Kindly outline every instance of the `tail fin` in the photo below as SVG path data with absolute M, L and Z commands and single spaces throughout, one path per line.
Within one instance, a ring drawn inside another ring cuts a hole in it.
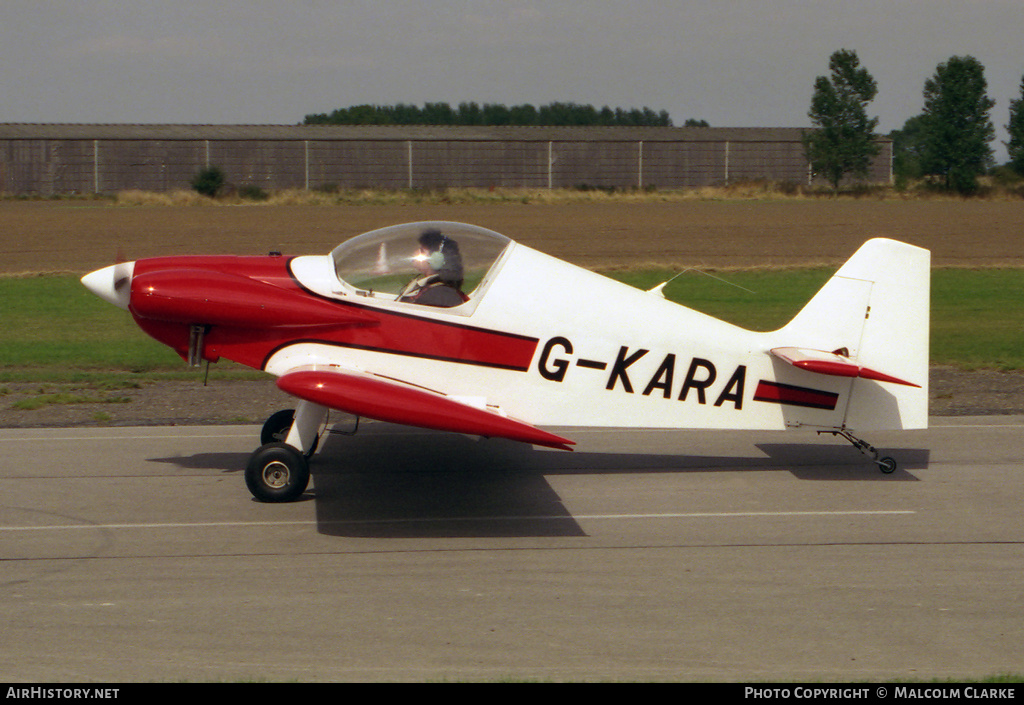
M 926 250 L 889 239 L 872 239 L 864 244 L 840 269 L 788 325 L 778 332 L 778 340 L 790 347 L 823 352 L 823 357 L 795 360 L 792 354 L 783 357 L 787 362 L 826 374 L 855 377 L 844 423 L 846 427 L 862 430 L 926 428 L 928 417 L 928 383 L 930 304 L 930 253 Z M 844 362 L 837 364 L 824 358 L 837 356 Z

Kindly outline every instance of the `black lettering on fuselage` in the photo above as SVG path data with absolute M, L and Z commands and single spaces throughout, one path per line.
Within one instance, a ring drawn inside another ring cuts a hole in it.
M 574 346 L 567 338 L 559 336 L 549 339 L 544 345 L 538 360 L 538 371 L 544 379 L 560 383 L 564 381 L 570 366 L 596 370 L 604 370 L 610 365 L 604 361 L 580 358 L 573 361 Z M 707 405 L 718 375 L 716 365 L 708 359 L 693 357 L 678 394 L 678 401 L 686 401 L 695 397 L 697 403 Z M 621 390 L 630 394 L 635 392 L 630 376 L 631 367 L 651 351 L 640 348 L 631 351 L 628 345 L 622 345 L 619 350 L 607 378 L 606 389 L 613 390 L 621 384 Z M 668 352 L 652 374 L 643 389 L 642 396 L 651 396 L 658 392 L 665 399 L 671 399 L 673 393 L 677 355 Z M 742 410 L 747 369 L 746 365 L 738 365 L 714 400 L 714 407 L 721 407 L 731 402 L 736 410 Z M 639 368 L 650 370 L 648 365 Z M 696 391 L 692 397 L 690 391 Z
M 696 389 L 698 401 L 701 405 L 706 404 L 706 391 L 714 382 L 717 376 L 716 368 L 712 362 L 699 358 L 693 358 L 679 396 L 679 401 L 685 401 L 691 389 Z M 697 374 L 702 367 L 706 373 L 702 378 L 698 379 Z
M 606 386 L 606 390 L 613 390 L 617 381 L 621 381 L 625 391 L 629 393 L 633 393 L 633 388 L 626 372 L 627 368 L 648 353 L 649 351 L 645 349 L 641 349 L 627 357 L 628 350 L 628 346 L 622 346 L 615 361 Z
M 569 364 L 567 360 L 563 359 L 552 360 L 549 367 L 549 358 L 555 346 L 561 346 L 566 354 L 570 354 L 574 351 L 571 342 L 567 339 L 563 337 L 553 337 L 545 344 L 538 362 L 538 370 L 543 378 L 551 381 L 560 382 L 564 380 Z
M 715 408 L 721 406 L 727 401 L 734 402 L 736 410 L 741 410 L 744 392 L 746 369 L 746 365 L 739 365 L 736 370 L 714 404 Z
M 675 362 L 676 356 L 669 352 L 649 382 L 643 393 L 644 396 L 648 396 L 656 389 L 662 390 L 664 398 L 669 399 L 672 392 Z

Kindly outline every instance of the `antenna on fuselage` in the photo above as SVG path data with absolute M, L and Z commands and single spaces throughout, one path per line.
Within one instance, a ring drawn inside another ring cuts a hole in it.
M 735 287 L 752 294 L 756 294 L 756 292 L 737 284 L 695 268 L 688 267 L 678 273 L 668 280 L 647 291 L 647 293 L 664 298 L 663 289 L 670 283 L 683 274 L 691 271 L 708 277 L 725 284 Z

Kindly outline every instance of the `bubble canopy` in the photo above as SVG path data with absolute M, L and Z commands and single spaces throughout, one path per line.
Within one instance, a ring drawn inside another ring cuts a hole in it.
M 472 300 L 478 288 L 512 242 L 509 238 L 491 230 L 468 224 L 443 221 L 425 221 L 392 226 L 364 233 L 339 245 L 331 253 L 336 274 L 342 284 L 365 296 L 398 299 L 412 282 L 431 277 L 459 290 L 465 300 Z

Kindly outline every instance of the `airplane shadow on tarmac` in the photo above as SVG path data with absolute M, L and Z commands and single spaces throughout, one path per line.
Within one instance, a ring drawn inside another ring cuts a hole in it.
M 666 453 L 552 451 L 502 439 L 480 439 L 454 434 L 376 424 L 354 436 L 324 435 L 318 452 L 311 460 L 311 487 L 300 501 L 315 501 L 318 530 L 327 535 L 382 538 L 580 536 L 586 535 L 549 484 L 545 476 L 575 474 L 712 472 L 774 469 L 789 472 L 799 479 L 825 481 L 917 481 L 909 470 L 928 467 L 929 451 L 921 449 L 890 449 L 885 452 L 898 458 L 900 466 L 894 474 L 884 475 L 856 449 L 837 443 L 754 443 L 730 456 L 706 456 Z M 188 457 L 151 459 L 184 467 L 240 472 L 248 460 L 248 453 L 203 453 Z

